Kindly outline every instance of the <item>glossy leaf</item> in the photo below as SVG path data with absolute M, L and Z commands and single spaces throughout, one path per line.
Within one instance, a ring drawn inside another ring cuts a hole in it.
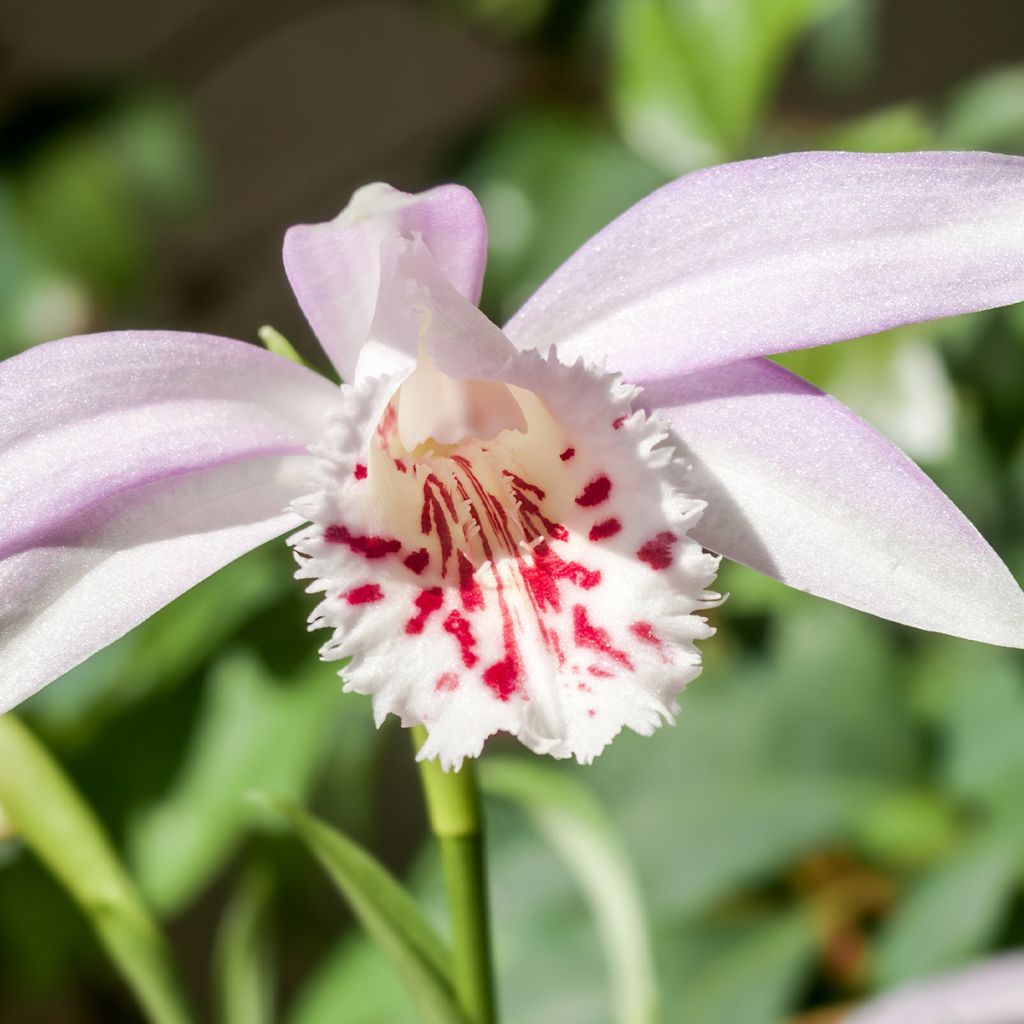
M 269 799 L 268 803 L 287 819 L 298 836 L 320 863 L 372 938 L 387 956 L 427 1024 L 464 1024 L 464 1017 L 455 1002 L 450 973 L 450 955 L 445 944 L 428 922 L 406 889 L 369 853 L 332 827 L 288 803 Z

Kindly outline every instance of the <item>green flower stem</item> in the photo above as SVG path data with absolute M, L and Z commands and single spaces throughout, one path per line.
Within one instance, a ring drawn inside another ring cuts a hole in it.
M 13 831 L 29 845 L 83 910 L 108 952 L 153 1024 L 189 1024 L 192 1018 L 178 985 L 167 945 L 90 808 L 45 748 L 21 722 L 9 714 L 0 716 L 0 802 Z
M 473 763 L 467 760 L 458 772 L 445 772 L 436 761 L 424 761 L 419 764 L 430 826 L 440 845 L 451 919 L 453 943 L 453 980 L 458 1003 L 470 1024 L 493 1024 L 496 1020 L 480 798 Z M 422 726 L 413 729 L 413 742 L 419 748 L 427 736 Z

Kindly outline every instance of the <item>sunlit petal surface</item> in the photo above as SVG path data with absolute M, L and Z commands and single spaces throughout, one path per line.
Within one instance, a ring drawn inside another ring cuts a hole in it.
M 207 576 L 258 545 L 301 524 L 301 519 L 282 510 L 310 476 L 309 456 L 253 458 L 201 472 L 185 474 L 112 495 L 78 516 L 35 536 L 33 544 L 0 561 L 0 711 L 6 711 L 101 648 L 115 640 Z
M 119 636 L 222 565 L 301 522 L 284 509 L 310 478 L 309 443 L 318 435 L 337 390 L 312 372 L 246 344 L 218 338 L 165 332 L 85 336 L 41 346 L 0 365 L 0 695 L 0 710 L 9 708 Z
M 1024 300 L 1024 158 L 982 153 L 799 153 L 713 167 L 681 178 L 641 201 L 582 246 L 531 298 L 505 328 L 516 345 L 542 348 L 556 341 L 565 357 L 607 358 L 629 381 L 640 383 L 738 359 L 828 343 L 910 323 Z
M 1007 646 L 1024 646 L 1024 595 L 1000 559 L 958 509 L 898 448 L 840 403 L 789 372 L 766 360 L 750 360 L 651 386 L 641 398 L 647 407 L 660 409 L 682 440 L 682 452 L 692 461 L 691 492 L 709 504 L 693 535 L 706 547 L 803 590 L 913 626 Z

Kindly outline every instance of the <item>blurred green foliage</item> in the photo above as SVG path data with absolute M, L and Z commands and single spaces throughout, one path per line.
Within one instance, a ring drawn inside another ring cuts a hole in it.
M 647 1019 L 613 991 L 593 872 L 645 917 L 663 1019 L 698 1024 L 770 1024 L 1024 941 L 1024 667 L 1018 654 L 908 631 L 798 594 L 736 566 L 724 566 L 720 584 L 732 597 L 715 616 L 719 636 L 705 644 L 707 671 L 683 697 L 680 724 L 649 739 L 622 735 L 592 768 L 544 764 L 572 794 L 558 807 L 494 797 L 487 808 L 499 985 L 506 1020 L 593 1023 Z M 406 876 L 444 930 L 438 863 L 423 833 L 407 749 L 390 728 L 375 734 L 366 700 L 341 694 L 332 666 L 321 665 L 303 625 L 310 603 L 291 578 L 290 554 L 279 544 L 245 557 L 32 700 L 24 712 L 90 799 L 151 905 L 171 924 L 174 942 L 204 950 L 228 888 L 234 891 L 214 962 L 225 1020 L 244 1012 L 300 1024 L 411 1022 L 416 1011 L 383 956 L 343 912 L 291 837 L 245 796 L 256 788 L 315 808 Z M 857 104 L 880 53 L 878 4 L 816 0 L 621 0 L 589 5 L 451 0 L 442 15 L 560 68 L 557 87 L 531 88 L 478 132 L 438 174 L 475 187 L 489 217 L 491 253 L 483 305 L 500 322 L 589 234 L 672 175 L 717 161 L 799 148 L 982 148 L 1024 153 L 1024 67 L 990 68 L 940 95 Z M 161 233 L 200 207 L 204 171 L 187 113 L 174 98 L 131 89 L 48 119 L 31 110 L 47 131 L 6 135 L 0 163 L 0 355 L 61 334 L 102 327 L 119 311 L 145 307 Z M 788 355 L 785 364 L 841 397 L 914 454 L 1020 574 L 1024 568 L 1024 314 L 1014 309 L 897 330 L 878 338 Z M 96 1020 L 114 1020 L 115 984 L 81 920 L 16 837 L 0 839 L 0 1012 L 70 990 Z M 795 66 L 820 103 L 839 95 L 853 115 L 794 116 L 778 89 Z M 281 986 L 273 1016 L 256 981 L 268 955 L 280 962 Z

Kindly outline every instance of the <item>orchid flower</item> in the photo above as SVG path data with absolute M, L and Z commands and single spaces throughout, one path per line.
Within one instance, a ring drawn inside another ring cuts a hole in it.
M 301 576 L 321 598 L 310 624 L 332 630 L 322 657 L 348 659 L 345 689 L 371 695 L 378 723 L 390 712 L 430 733 L 419 755 L 456 766 L 498 731 L 509 732 L 534 751 L 589 761 L 625 726 L 645 734 L 676 713 L 675 697 L 701 670 L 696 643 L 714 632 L 699 613 L 721 600 L 709 589 L 723 555 L 801 589 L 915 627 L 1006 646 L 1024 646 L 1024 596 L 1005 566 L 959 511 L 904 454 L 844 406 L 763 356 L 1024 299 L 1024 159 L 981 153 L 868 154 L 805 153 L 732 164 L 690 174 L 641 201 L 580 248 L 501 330 L 477 309 L 486 249 L 485 221 L 471 192 L 450 184 L 413 196 L 378 183 L 359 190 L 336 220 L 287 231 L 284 266 L 305 315 L 344 384 L 243 342 L 197 334 L 131 331 L 70 338 L 37 347 L 0 365 L 0 711 L 17 704 L 226 563 L 269 539 L 308 524 L 292 537 Z

